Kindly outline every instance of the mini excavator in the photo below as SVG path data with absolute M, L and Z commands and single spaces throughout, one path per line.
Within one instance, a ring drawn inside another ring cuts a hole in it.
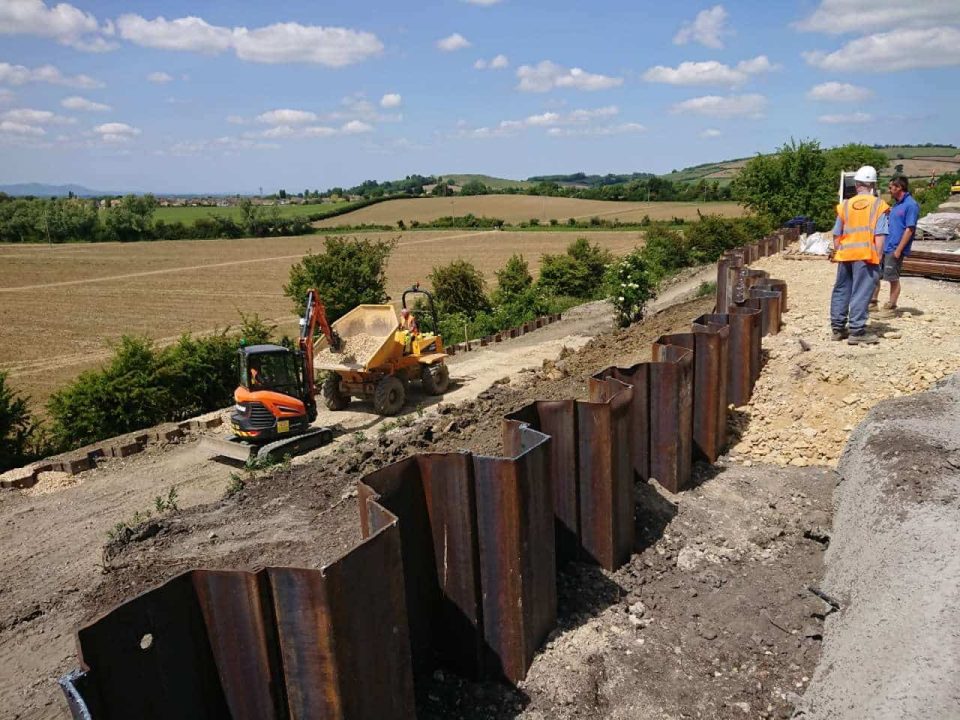
M 205 436 L 204 445 L 211 454 L 246 461 L 255 458 L 270 457 L 276 459 L 305 452 L 332 441 L 332 431 L 327 427 L 312 428 L 311 423 L 316 420 L 317 414 L 314 362 L 314 337 L 319 327 L 329 347 L 336 350 L 342 347 L 342 340 L 327 321 L 325 308 L 315 289 L 307 292 L 305 311 L 299 322 L 298 346 L 295 350 L 276 344 L 242 345 L 239 350 L 239 384 L 234 393 L 235 406 L 230 418 L 233 435 L 222 439 Z

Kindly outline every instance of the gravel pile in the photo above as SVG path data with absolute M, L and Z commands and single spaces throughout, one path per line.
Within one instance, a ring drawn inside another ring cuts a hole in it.
M 373 336 L 362 332 L 351 336 L 342 338 L 343 342 L 340 352 L 334 352 L 329 346 L 315 355 L 315 366 L 320 367 L 342 365 L 365 365 L 384 342 L 384 336 Z

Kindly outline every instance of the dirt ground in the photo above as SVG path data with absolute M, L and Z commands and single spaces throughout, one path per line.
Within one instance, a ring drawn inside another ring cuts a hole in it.
M 321 567 L 360 539 L 354 482 L 363 474 L 415 451 L 465 449 L 493 454 L 500 449 L 500 417 L 531 400 L 586 396 L 586 378 L 601 367 L 648 360 L 650 343 L 661 334 L 687 328 L 691 319 L 711 308 L 712 299 L 699 299 L 664 309 L 625 331 L 611 330 L 599 307 L 587 307 L 560 323 L 491 350 L 459 356 L 451 371 L 460 384 L 442 404 L 409 413 L 398 428 L 378 427 L 360 405 L 344 415 L 338 442 L 278 468 L 240 476 L 226 497 L 232 468 L 198 461 L 191 445 L 170 446 L 90 474 L 78 485 L 37 496 L 14 491 L 0 495 L 0 542 L 8 553 L 0 578 L 0 699 L 16 718 L 64 718 L 67 714 L 54 678 L 76 664 L 71 632 L 84 621 L 183 570 L 197 566 L 243 568 L 274 564 Z M 806 589 L 823 582 L 823 557 L 831 536 L 832 494 L 837 477 L 829 462 L 782 466 L 749 456 L 740 448 L 713 466 L 697 465 L 695 488 L 671 497 L 652 485 L 637 485 L 637 554 L 615 574 L 574 563 L 559 574 L 559 623 L 520 686 L 468 682 L 444 670 L 436 673 L 417 710 L 420 718 L 790 718 L 817 666 L 827 606 Z M 757 438 L 773 423 L 775 387 L 794 383 L 796 359 L 786 362 L 798 329 L 813 347 L 804 357 L 833 351 L 828 332 L 804 329 L 805 317 L 822 318 L 831 278 L 806 261 L 764 260 L 773 275 L 790 281 L 790 308 L 782 335 L 764 340 L 770 351 L 754 406 L 734 412 L 733 432 Z M 180 512 L 163 514 L 143 540 L 103 548 L 106 528 L 148 505 L 174 482 L 180 490 Z M 951 308 L 956 289 L 927 281 L 906 279 L 904 302 L 925 310 Z M 806 390 L 802 422 L 827 435 L 833 395 Z M 884 349 L 849 347 L 877 375 Z M 900 355 L 926 353 L 933 330 L 921 346 L 901 344 Z
M 568 218 L 582 219 L 596 216 L 610 220 L 618 219 L 624 222 L 639 222 L 645 215 L 655 220 L 669 220 L 675 217 L 694 219 L 701 213 L 737 217 L 745 214 L 744 208 L 735 202 L 627 202 L 562 198 L 522 195 L 486 195 L 444 198 L 400 199 L 380 203 L 316 223 L 317 227 L 331 227 L 369 223 L 394 225 L 401 219 L 408 224 L 415 220 L 425 222 L 446 216 L 470 215 L 499 218 L 511 223 L 517 223 L 535 218 L 541 221 L 557 220 L 564 223 Z
M 257 314 L 277 324 L 281 332 L 294 333 L 297 320 L 282 290 L 291 266 L 310 251 L 323 249 L 323 237 L 315 235 L 289 238 L 54 245 L 0 245 L 0 262 L 6 271 L 0 279 L 0 370 L 8 372 L 11 386 L 32 398 L 32 408 L 41 409 L 49 395 L 87 369 L 98 366 L 112 354 L 110 346 L 124 334 L 145 335 L 162 344 L 175 341 L 183 332 L 202 333 L 240 324 L 240 313 Z M 387 265 L 387 291 L 398 304 L 403 289 L 418 281 L 426 282 L 432 267 L 463 257 L 475 263 L 493 287 L 495 274 L 513 253 L 522 252 L 536 273 L 542 253 L 561 253 L 576 237 L 584 237 L 620 255 L 643 243 L 642 234 L 635 231 L 611 232 L 567 232 L 419 231 L 364 235 L 399 242 Z
M 835 266 L 824 259 L 789 260 L 784 257 L 769 257 L 754 264 L 774 277 L 787 279 L 789 309 L 783 333 L 763 339 L 769 362 L 755 389 L 751 405 L 738 412 L 738 421 L 744 429 L 740 442 L 734 446 L 731 453 L 747 463 L 760 461 L 780 466 L 835 466 L 851 431 L 879 401 L 922 391 L 947 375 L 960 370 L 960 285 L 917 278 L 903 278 L 898 311 L 891 313 L 872 312 L 868 328 L 883 338 L 875 346 L 854 346 L 830 340 L 829 305 Z M 883 282 L 880 305 L 888 299 L 888 284 Z M 807 352 L 800 346 L 801 338 L 811 347 Z

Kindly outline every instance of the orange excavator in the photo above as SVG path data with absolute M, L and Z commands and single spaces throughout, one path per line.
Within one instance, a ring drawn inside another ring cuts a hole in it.
M 224 439 L 204 437 L 204 444 L 211 454 L 247 461 L 253 458 L 278 458 L 308 451 L 332 441 L 332 431 L 326 427 L 312 428 L 311 423 L 316 420 L 317 414 L 314 362 L 314 336 L 319 328 L 331 348 L 339 349 L 343 342 L 327 321 L 325 307 L 314 289 L 308 291 L 305 311 L 299 322 L 298 346 L 295 350 L 276 344 L 242 345 L 239 350 L 239 385 L 234 392 L 235 408 L 230 418 L 233 435 Z

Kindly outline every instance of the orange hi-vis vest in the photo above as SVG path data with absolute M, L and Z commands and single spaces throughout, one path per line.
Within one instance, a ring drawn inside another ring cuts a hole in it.
M 836 212 L 842 223 L 842 233 L 838 239 L 839 247 L 834 256 L 836 262 L 865 261 L 871 264 L 880 264 L 880 256 L 875 243 L 875 228 L 881 215 L 889 212 L 890 208 L 882 199 L 871 195 L 858 195 L 837 205 Z

